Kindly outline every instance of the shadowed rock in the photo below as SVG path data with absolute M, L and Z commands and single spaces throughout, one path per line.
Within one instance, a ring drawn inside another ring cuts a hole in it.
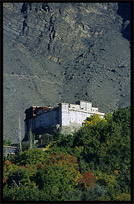
M 65 102 L 74 103 L 79 100 L 92 101 L 95 106 L 101 111 L 105 113 L 116 109 L 120 107 L 125 107 L 130 105 L 130 42 L 128 41 L 130 35 L 129 28 L 130 15 L 126 17 L 122 16 L 125 10 L 127 14 L 129 10 L 129 3 L 38 3 L 30 3 L 4 3 L 3 8 L 4 48 L 4 137 L 12 140 L 13 142 L 18 141 L 18 129 L 19 125 L 18 120 L 20 114 L 21 117 L 22 135 L 24 135 L 24 111 L 32 105 L 43 106 L 48 105 L 55 106 L 59 103 L 65 101 Z

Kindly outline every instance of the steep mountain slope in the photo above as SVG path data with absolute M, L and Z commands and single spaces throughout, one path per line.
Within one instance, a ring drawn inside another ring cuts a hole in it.
M 129 13 L 129 3 L 123 3 L 119 5 L 116 3 L 3 3 L 3 18 L 4 34 L 3 38 L 4 42 L 3 46 L 4 50 L 4 60 L 3 64 L 4 80 L 4 138 L 10 138 L 14 143 L 18 141 L 18 131 L 19 124 L 18 119 L 21 115 L 21 125 L 22 137 L 24 134 L 24 113 L 25 109 L 33 105 L 41 106 L 48 105 L 54 106 L 63 101 L 74 103 L 80 100 L 85 100 L 92 101 L 94 106 L 98 107 L 100 111 L 106 112 L 114 110 L 120 107 L 125 107 L 130 105 L 130 50 L 129 19 L 125 19 L 121 17 L 122 10 L 126 8 Z M 127 23 L 127 30 L 125 26 Z

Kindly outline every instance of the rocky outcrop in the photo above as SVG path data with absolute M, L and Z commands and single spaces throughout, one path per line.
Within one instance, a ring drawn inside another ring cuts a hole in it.
M 130 7 L 129 3 L 38 3 L 30 3 L 3 3 L 4 53 L 4 137 L 10 139 L 14 142 L 18 140 L 18 122 L 19 114 L 21 117 L 22 135 L 24 136 L 24 124 L 23 122 L 25 109 L 33 105 L 43 106 L 48 105 L 56 106 L 60 102 L 65 101 L 73 104 L 79 100 L 93 101 L 94 106 L 98 107 L 100 111 L 105 112 L 112 111 L 120 107 L 125 107 L 130 105 L 130 28 L 130 15 L 123 16 L 123 9 L 127 9 L 125 13 L 128 13 Z

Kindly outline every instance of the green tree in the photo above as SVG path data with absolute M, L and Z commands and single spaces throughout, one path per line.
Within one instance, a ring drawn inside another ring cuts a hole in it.
M 45 133 L 42 135 L 41 136 L 38 141 L 38 143 L 40 146 L 44 145 L 42 146 L 46 146 L 54 141 L 54 136 L 50 134 L 46 133 Z
M 6 146 L 11 146 L 11 141 L 9 140 L 3 140 L 3 145 Z
M 131 127 L 130 118 L 130 108 L 124 108 L 105 115 L 103 119 L 97 116 L 93 116 L 86 120 L 84 126 L 78 131 L 71 135 L 66 136 L 59 134 L 50 145 L 49 151 L 44 151 L 37 149 L 30 149 L 27 151 L 17 153 L 4 162 L 4 175 L 3 179 L 4 189 L 4 196 L 5 200 L 32 201 L 95 201 L 93 200 L 102 201 L 123 201 L 121 200 L 130 201 L 130 125 Z
M 34 147 L 34 144 L 35 136 L 32 132 L 31 128 L 30 127 L 28 135 L 29 147 L 30 149 Z
M 21 183 L 21 186 L 17 187 L 16 188 L 14 184 L 13 186 L 13 184 L 9 186 L 6 184 L 3 189 L 3 200 L 6 201 L 21 201 L 19 202 L 26 201 L 43 201 L 44 196 L 42 192 L 40 191 L 39 190 L 35 183 L 33 182 L 30 183 L 26 185 L 22 185 Z
M 39 165 L 39 170 L 37 173 L 35 181 L 39 187 L 39 189 L 44 191 L 44 200 L 47 201 L 67 201 L 78 200 L 80 196 L 81 191 L 78 189 L 79 183 L 79 181 L 82 175 L 80 174 L 79 169 L 79 165 L 76 157 L 72 155 L 70 155 L 66 153 L 62 154 L 57 153 L 50 155 L 49 158 Z

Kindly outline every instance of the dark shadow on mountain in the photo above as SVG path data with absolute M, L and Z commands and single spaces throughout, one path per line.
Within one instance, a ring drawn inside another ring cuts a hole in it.
M 118 12 L 117 10 L 118 15 L 120 15 L 123 19 L 122 30 L 121 30 L 123 37 L 129 40 L 130 41 L 131 39 L 130 32 L 131 16 L 131 4 L 129 3 L 118 3 Z

